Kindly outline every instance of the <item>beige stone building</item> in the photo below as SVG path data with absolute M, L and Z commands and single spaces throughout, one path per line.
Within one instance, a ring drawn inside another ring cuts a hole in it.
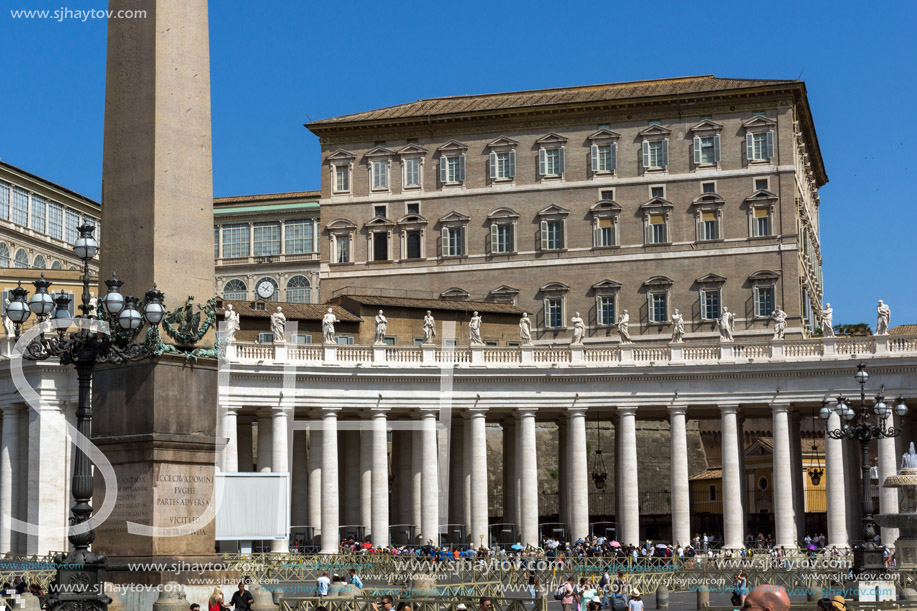
M 716 321 L 727 307 L 733 314 L 736 339 L 772 335 L 771 313 L 779 306 L 788 314 L 788 337 L 813 333 L 823 295 L 818 215 L 818 188 L 827 182 L 804 84 L 800 81 L 731 79 L 702 76 L 546 90 L 430 99 L 308 123 L 307 127 L 322 139 L 321 258 L 324 296 L 344 288 L 364 292 L 375 287 L 397 288 L 407 295 L 478 299 L 507 298 L 532 314 L 537 342 L 565 342 L 571 336 L 571 319 L 578 311 L 587 324 L 585 342 L 618 340 L 614 324 L 626 309 L 634 341 L 670 338 L 673 314 L 680 309 L 688 340 L 712 340 L 720 335 Z

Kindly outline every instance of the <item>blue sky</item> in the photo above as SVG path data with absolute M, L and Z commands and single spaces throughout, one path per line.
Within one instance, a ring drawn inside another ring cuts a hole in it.
M 830 181 L 821 191 L 822 241 L 826 298 L 835 308 L 835 322 L 875 322 L 875 303 L 880 297 L 892 306 L 892 324 L 917 323 L 913 178 L 917 166 L 910 129 L 917 88 L 913 40 L 917 18 L 916 4 L 777 1 L 767 3 L 691 2 L 644 2 L 503 2 L 469 0 L 459 3 L 415 2 L 392 3 L 216 0 L 210 2 L 212 83 L 214 190 L 216 196 L 315 189 L 319 187 L 319 145 L 303 122 L 430 97 L 705 74 L 750 78 L 804 79 Z M 0 158 L 98 200 L 101 190 L 106 20 L 13 20 L 9 9 L 106 9 L 107 2 L 56 0 L 4 0 L 0 14 L 0 75 L 5 86 L 0 101 Z

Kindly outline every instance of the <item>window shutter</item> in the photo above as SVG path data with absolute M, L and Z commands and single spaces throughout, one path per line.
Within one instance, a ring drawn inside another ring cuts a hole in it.
M 542 220 L 540 224 L 541 228 L 541 250 L 548 250 L 548 223 L 546 220 Z
M 753 134 L 747 132 L 746 137 L 746 154 L 748 162 L 754 160 L 754 149 Z
M 644 168 L 649 168 L 649 141 L 642 141 L 642 164 Z
M 645 221 L 645 243 L 652 243 L 652 225 L 651 220 L 648 216 Z
M 594 144 L 591 147 L 591 164 L 592 172 L 594 173 L 598 171 L 598 146 Z
M 546 157 L 546 152 L 543 148 L 539 150 L 539 175 L 544 177 L 545 173 Z
M 662 149 L 662 158 L 663 160 L 662 165 L 667 168 L 668 164 L 668 139 L 664 139 Z
M 559 150 L 559 169 L 558 174 L 563 175 L 565 171 L 565 147 L 561 146 Z
M 466 227 L 462 226 L 459 231 L 460 231 L 460 240 L 461 250 L 460 255 L 464 255 L 468 252 L 467 243 L 467 234 Z
M 613 142 L 611 145 L 611 149 L 610 170 L 614 171 L 616 168 L 616 161 L 617 143 Z
M 497 155 L 495 152 L 491 152 L 489 156 L 490 161 L 489 162 L 489 177 L 494 180 L 497 176 Z
M 441 231 L 441 255 L 446 256 L 450 254 L 449 241 L 449 230 L 447 227 L 443 227 Z
M 597 222 L 594 228 L 594 247 L 604 246 L 601 240 L 601 228 Z
M 774 156 L 774 131 L 767 131 L 767 158 L 771 160 Z
M 496 223 L 491 223 L 490 240 L 491 240 L 490 249 L 492 253 L 500 252 L 498 249 L 498 227 Z
M 566 219 L 561 220 L 562 236 L 562 242 L 560 246 L 562 248 L 567 248 L 567 232 Z
M 447 182 L 448 176 L 448 158 L 445 156 L 440 156 L 440 181 L 443 185 Z
M 720 135 L 714 135 L 714 159 L 718 164 L 721 160 L 720 137 Z
M 459 164 L 458 173 L 458 182 L 465 182 L 465 154 L 461 154 L 458 159 Z
M 550 317 L 549 300 L 546 296 L 543 300 L 543 306 L 545 326 L 546 328 L 550 327 Z
M 515 169 L 516 167 L 516 157 L 515 150 L 511 150 L 509 153 L 509 177 L 514 179 L 516 171 Z
M 693 152 L 694 164 L 698 166 L 701 162 L 701 137 L 694 137 L 693 142 Z

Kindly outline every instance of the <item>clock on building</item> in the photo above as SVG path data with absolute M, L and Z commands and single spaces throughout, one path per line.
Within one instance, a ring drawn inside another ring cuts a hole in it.
M 269 299 L 273 295 L 275 291 L 275 287 L 271 282 L 267 280 L 262 280 L 257 286 L 257 292 L 258 296 L 264 299 Z

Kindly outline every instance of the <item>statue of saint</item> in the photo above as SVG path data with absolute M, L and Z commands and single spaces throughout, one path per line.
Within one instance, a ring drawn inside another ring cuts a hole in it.
M 724 305 L 722 313 L 717 322 L 720 330 L 720 341 L 734 341 L 732 330 L 735 314 L 728 311 L 728 308 Z
M 820 322 L 823 333 L 823 337 L 835 337 L 835 333 L 833 329 L 833 310 L 830 305 L 830 303 L 826 303 L 820 315 Z
M 774 331 L 773 340 L 783 340 L 785 335 L 787 315 L 778 305 L 776 311 L 772 312 L 772 317 L 774 321 Z
M 424 318 L 423 327 L 424 337 L 423 344 L 432 344 L 435 333 L 435 323 L 434 318 L 428 309 Z
M 271 315 L 270 322 L 271 331 L 274 337 L 274 343 L 281 343 L 285 342 L 285 326 L 286 318 L 282 311 L 282 307 L 278 306 L 275 312 Z
M 585 325 L 583 320 L 580 316 L 580 312 L 576 312 L 574 317 L 570 318 L 573 325 L 573 336 L 571 344 L 574 345 L 581 345 L 583 342 L 583 338 L 585 330 Z
M 227 304 L 224 313 L 224 317 L 225 323 L 224 328 L 225 340 L 228 342 L 234 342 L 236 333 L 240 328 L 240 314 L 234 310 L 232 304 Z
M 673 328 L 671 341 L 674 343 L 682 343 L 685 331 L 684 320 L 678 309 L 674 309 L 674 312 L 672 316 Z
M 4 300 L 4 312 L 2 321 L 6 336 L 10 338 L 14 338 L 16 333 L 15 323 L 11 319 L 8 315 L 7 311 L 10 301 L 8 298 Z
M 523 345 L 532 345 L 531 336 L 531 322 L 526 311 L 524 312 L 519 322 L 520 334 L 520 339 Z
M 888 305 L 884 304 L 882 300 L 879 300 L 877 307 L 877 314 L 876 335 L 888 335 L 888 331 L 890 322 L 890 309 Z
M 470 337 L 470 345 L 483 345 L 484 343 L 481 337 L 480 330 L 482 320 L 477 311 L 475 311 L 469 323 Z
M 629 315 L 627 310 L 624 309 L 618 320 L 617 327 L 622 343 L 631 343 L 631 339 L 629 335 Z
M 374 345 L 380 345 L 384 344 L 384 339 L 387 328 L 387 320 L 383 314 L 382 310 L 379 311 L 375 318 L 375 330 Z
M 901 461 L 900 470 L 909 469 L 917 469 L 917 452 L 915 452 L 915 446 L 912 441 L 909 446 L 908 452 L 903 455 Z
M 323 316 L 322 321 L 323 339 L 325 344 L 331 344 L 335 343 L 335 332 L 334 325 L 337 321 L 336 317 L 333 313 L 332 308 L 328 308 L 327 313 Z

